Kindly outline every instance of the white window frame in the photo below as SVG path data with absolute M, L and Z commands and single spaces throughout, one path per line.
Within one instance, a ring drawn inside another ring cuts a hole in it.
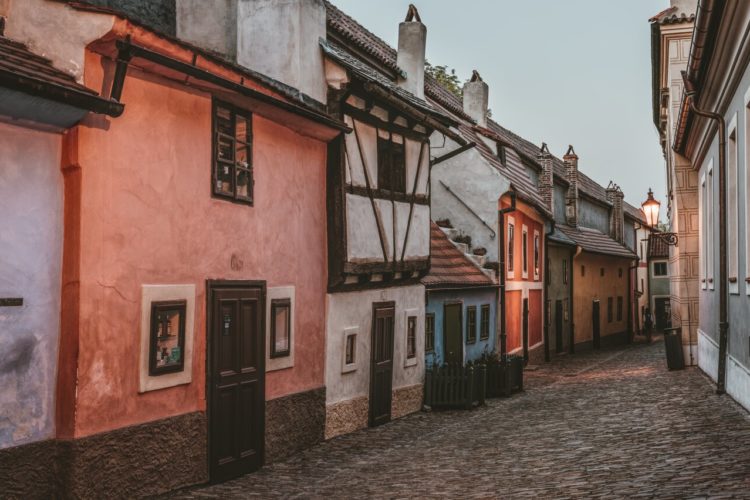
M 419 309 L 408 309 L 404 311 L 404 320 L 403 349 L 404 367 L 416 366 L 420 357 L 424 359 L 424 346 L 423 342 L 420 356 L 420 337 L 419 332 L 424 332 L 424 322 L 419 319 L 424 317 L 424 313 L 420 314 Z M 408 325 L 409 317 L 415 317 L 415 355 L 412 359 L 408 357 Z M 424 334 L 422 334 L 422 339 L 424 339 Z
M 750 202 L 747 197 L 750 193 L 750 177 L 748 174 L 750 171 L 750 89 L 749 87 L 744 96 L 744 112 L 745 116 L 744 127 L 744 149 L 743 174 L 745 178 L 744 212 L 745 220 L 745 291 L 746 295 L 750 295 Z
M 347 373 L 352 372 L 357 370 L 358 357 L 361 351 L 359 344 L 358 346 L 359 327 L 351 327 L 343 329 L 342 358 L 342 366 L 341 373 Z M 347 342 L 349 337 L 354 337 L 354 358 L 352 363 L 347 364 L 346 359 L 346 350 Z
M 512 217 L 508 217 L 508 225 L 506 237 L 506 256 L 505 263 L 507 278 L 514 279 L 515 275 L 515 262 L 513 262 L 515 258 L 515 248 L 511 249 L 511 245 L 514 245 L 515 241 L 515 219 Z M 513 229 L 513 241 L 511 241 L 511 226 Z
M 652 278 L 658 279 L 667 278 L 670 276 L 669 272 L 669 268 L 668 261 L 664 260 L 660 260 L 656 261 L 652 261 L 651 266 L 651 274 Z M 658 264 L 665 264 L 666 266 L 666 274 L 662 275 L 657 275 L 655 272 L 657 263 Z
M 707 246 L 706 259 L 707 257 L 706 269 L 708 288 L 710 290 L 715 290 L 715 285 L 714 238 L 715 233 L 714 226 L 714 160 L 712 157 L 709 163 L 707 183 L 706 218 L 706 230 L 707 236 L 705 239 Z
M 532 264 L 534 267 L 534 281 L 539 281 L 541 276 L 542 254 L 542 249 L 541 245 L 540 232 L 535 229 L 534 232 L 533 245 L 532 250 L 533 260 Z
M 522 275 L 522 279 L 528 279 L 528 265 L 529 261 L 528 256 L 529 251 L 528 238 L 528 227 L 524 224 L 522 224 L 521 257 Z
M 704 172 L 700 179 L 699 202 L 699 208 L 700 212 L 699 217 L 699 233 L 700 249 L 699 258 L 700 276 L 701 290 L 707 290 L 707 241 L 706 228 L 707 208 L 706 204 L 707 196 L 706 174 Z
M 737 123 L 738 115 L 736 111 L 729 124 L 727 135 L 728 140 L 727 177 L 727 234 L 728 238 L 727 245 L 727 252 L 728 288 L 730 294 L 739 294 L 739 188 L 738 184 L 739 178 L 739 163 L 738 132 Z

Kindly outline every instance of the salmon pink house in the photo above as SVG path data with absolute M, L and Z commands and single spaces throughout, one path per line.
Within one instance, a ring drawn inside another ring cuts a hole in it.
M 302 63 L 281 71 L 258 60 L 262 48 L 235 33 L 255 33 L 273 20 L 236 11 L 226 17 L 237 21 L 236 31 L 209 21 L 193 2 L 178 2 L 176 37 L 149 30 L 113 11 L 85 4 L 43 0 L 6 1 L 7 33 L 47 57 L 56 66 L 124 108 L 120 116 L 89 115 L 63 137 L 58 168 L 62 177 L 62 303 L 57 375 L 53 393 L 54 425 L 45 449 L 18 446 L 0 453 L 15 453 L 7 463 L 33 463 L 35 454 L 57 457 L 56 467 L 39 461 L 39 470 L 16 472 L 58 478 L 63 497 L 102 497 L 115 488 L 138 497 L 208 480 L 220 480 L 242 474 L 323 439 L 326 407 L 324 371 L 326 290 L 328 285 L 326 178 L 328 144 L 350 127 L 324 112 L 326 92 L 321 63 L 316 80 Z M 297 46 L 296 61 L 321 60 L 318 46 Z M 313 11 L 300 17 L 316 21 L 325 36 L 325 12 Z M 44 26 L 55 25 L 65 36 L 50 37 Z M 101 467 L 102 453 L 106 454 L 107 467 Z

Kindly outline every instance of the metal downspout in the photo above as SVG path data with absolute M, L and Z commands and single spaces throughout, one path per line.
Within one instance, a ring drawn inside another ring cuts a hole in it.
M 690 109 L 698 115 L 718 122 L 719 144 L 719 253 L 720 260 L 719 279 L 719 355 L 716 393 L 721 394 L 725 393 L 726 375 L 726 361 L 729 325 L 728 320 L 728 288 L 727 281 L 728 275 L 726 249 L 727 245 L 727 229 L 726 224 L 727 214 L 726 197 L 727 193 L 726 172 L 726 125 L 724 117 L 718 113 L 706 111 L 698 108 L 695 103 L 695 92 L 687 79 L 686 72 L 682 72 L 685 80 L 686 95 L 690 102 Z
M 543 266 L 544 294 L 543 310 L 544 312 L 544 346 L 545 362 L 550 362 L 550 357 L 549 336 L 551 303 L 548 308 L 549 296 L 548 297 L 549 278 L 549 271 L 548 267 L 550 260 L 548 254 L 548 238 L 554 233 L 556 222 L 552 220 L 549 232 L 545 233 L 543 252 L 543 258 L 542 262 Z M 556 345 L 556 350 L 560 347 Z
M 507 352 L 507 332 L 506 309 L 506 296 L 505 292 L 506 286 L 506 272 L 505 255 L 507 250 L 506 246 L 505 237 L 506 232 L 504 224 L 505 214 L 516 210 L 516 194 L 514 190 L 508 193 L 511 198 L 511 207 L 500 209 L 498 214 L 499 224 L 498 228 L 499 234 L 499 243 L 500 248 L 499 255 L 499 283 L 500 305 L 500 353 L 503 357 Z

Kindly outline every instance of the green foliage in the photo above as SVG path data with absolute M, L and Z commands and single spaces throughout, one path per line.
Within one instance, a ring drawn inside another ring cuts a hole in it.
M 425 61 L 425 72 L 434 78 L 444 88 L 460 98 L 462 97 L 462 84 L 460 79 L 456 74 L 455 69 L 450 68 L 450 71 L 446 65 L 439 65 L 433 66 L 427 61 Z

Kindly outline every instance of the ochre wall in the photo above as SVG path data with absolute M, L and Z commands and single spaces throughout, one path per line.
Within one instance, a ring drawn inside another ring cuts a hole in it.
M 575 343 L 587 342 L 593 340 L 593 325 L 592 320 L 593 302 L 597 298 L 600 302 L 600 332 L 602 337 L 612 334 L 621 333 L 627 330 L 628 300 L 628 268 L 631 264 L 629 260 L 583 252 L 574 259 L 573 277 L 574 281 L 574 311 Z M 613 297 L 613 321 L 609 323 L 607 317 L 607 297 Z M 623 312 L 621 321 L 617 321 L 617 296 L 623 297 Z M 581 276 L 581 266 L 585 266 L 585 275 Z M 604 268 L 604 276 L 601 276 L 601 268 Z M 622 277 L 618 272 L 622 268 Z
M 302 136 L 256 115 L 253 120 L 255 184 L 255 203 L 253 207 L 211 198 L 211 97 L 130 69 L 124 87 L 125 114 L 116 119 L 92 118 L 79 130 L 78 159 L 81 169 L 80 317 L 75 436 L 83 436 L 132 424 L 205 409 L 206 301 L 205 279 L 266 280 L 268 286 L 294 285 L 296 289 L 295 336 L 295 366 L 266 374 L 266 399 L 323 386 L 324 326 L 326 269 L 325 143 Z M 196 284 L 195 332 L 192 383 L 138 395 L 141 284 Z M 102 88 L 101 63 L 96 55 L 87 54 L 86 83 L 90 88 Z

